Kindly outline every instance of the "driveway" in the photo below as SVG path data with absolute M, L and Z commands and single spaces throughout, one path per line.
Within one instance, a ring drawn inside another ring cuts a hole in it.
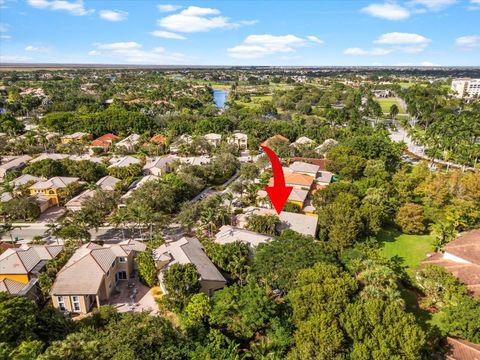
M 40 215 L 36 222 L 39 223 L 55 222 L 56 221 L 62 216 L 66 213 L 66 208 L 57 206 L 55 206 L 48 209 Z

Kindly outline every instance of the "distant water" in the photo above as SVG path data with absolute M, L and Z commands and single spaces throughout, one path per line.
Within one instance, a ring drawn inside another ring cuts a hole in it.
M 223 109 L 225 106 L 225 102 L 227 101 L 228 95 L 228 91 L 220 89 L 213 89 L 213 93 L 214 101 L 217 107 L 221 109 Z

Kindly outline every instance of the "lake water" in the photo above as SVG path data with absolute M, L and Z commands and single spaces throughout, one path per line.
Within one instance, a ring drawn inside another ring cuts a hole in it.
M 228 91 L 220 89 L 213 89 L 213 93 L 214 101 L 217 107 L 221 109 L 223 109 L 225 106 L 225 102 L 227 101 L 228 95 Z

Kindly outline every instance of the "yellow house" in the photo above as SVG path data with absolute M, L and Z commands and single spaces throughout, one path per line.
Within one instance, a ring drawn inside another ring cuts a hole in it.
M 73 142 L 77 142 L 84 139 L 90 139 L 90 134 L 82 132 L 77 132 L 72 134 L 63 136 L 61 139 L 61 143 L 64 144 L 72 143 Z
M 52 205 L 60 205 L 60 192 L 67 187 L 68 184 L 78 182 L 79 178 L 73 177 L 55 177 L 45 181 L 41 181 L 36 183 L 29 188 L 31 196 L 40 196 L 45 198 L 52 202 Z
M 33 246 L 23 245 L 19 248 L 10 248 L 0 255 L 0 280 L 8 279 L 19 283 L 26 284 L 32 279 L 36 278 L 45 265 L 47 261 L 55 257 L 59 254 L 63 247 L 62 245 L 44 245 Z

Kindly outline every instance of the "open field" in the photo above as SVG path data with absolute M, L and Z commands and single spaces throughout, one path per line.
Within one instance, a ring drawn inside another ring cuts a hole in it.
M 259 107 L 261 102 L 264 101 L 270 101 L 272 98 L 272 96 L 268 95 L 264 95 L 266 96 L 252 96 L 251 98 L 251 102 L 247 102 L 237 101 L 236 100 L 237 104 L 251 108 L 257 108 Z
M 394 229 L 385 229 L 380 232 L 377 238 L 382 244 L 383 253 L 387 258 L 391 258 L 397 256 L 402 260 L 402 264 L 406 266 L 411 270 L 417 268 L 421 260 L 425 259 L 427 253 L 434 250 L 433 245 L 434 237 L 431 235 L 413 235 L 403 234 Z
M 399 109 L 399 113 L 401 114 L 405 112 L 405 111 L 401 106 L 397 100 L 393 97 L 388 97 L 390 98 L 382 98 L 376 99 L 379 103 L 384 113 L 389 113 L 390 109 L 390 107 L 394 104 L 396 104 Z

